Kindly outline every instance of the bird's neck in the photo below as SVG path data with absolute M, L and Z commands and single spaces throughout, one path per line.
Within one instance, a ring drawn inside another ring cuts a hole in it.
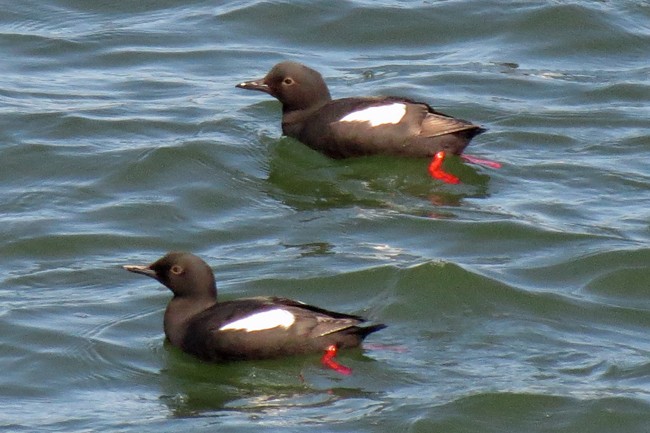
M 207 296 L 204 298 L 190 298 L 175 296 L 169 303 L 166 309 L 164 317 L 164 331 L 166 336 L 172 344 L 177 347 L 181 347 L 183 337 L 190 320 L 199 313 L 212 306 L 216 303 L 216 298 Z
M 313 104 L 309 108 L 288 110 L 287 107 L 283 107 L 282 126 L 283 134 L 292 137 L 299 138 L 303 122 L 310 117 L 317 111 L 329 102 L 329 100 L 323 100 Z

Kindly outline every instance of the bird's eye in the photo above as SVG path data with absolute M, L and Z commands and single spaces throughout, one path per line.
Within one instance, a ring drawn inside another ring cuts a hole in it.
M 178 265 L 173 265 L 171 269 L 171 272 L 176 275 L 180 275 L 183 273 L 183 269 L 182 267 Z
M 283 80 L 283 84 L 287 85 L 291 85 L 295 82 L 294 81 L 292 78 L 288 77 Z

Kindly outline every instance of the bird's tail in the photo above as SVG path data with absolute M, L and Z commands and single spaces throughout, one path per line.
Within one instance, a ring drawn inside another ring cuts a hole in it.
M 362 339 L 366 338 L 369 334 L 376 332 L 383 329 L 387 327 L 387 325 L 383 324 L 377 324 L 375 325 L 368 326 L 362 327 L 358 327 L 357 334 Z

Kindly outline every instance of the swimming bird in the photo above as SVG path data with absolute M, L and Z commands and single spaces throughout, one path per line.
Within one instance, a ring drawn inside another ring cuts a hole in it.
M 242 82 L 235 86 L 244 89 L 262 91 L 278 99 L 282 105 L 282 128 L 283 134 L 296 139 L 313 149 L 333 158 L 341 158 L 380 154 L 410 157 L 435 157 L 429 167 L 430 174 L 434 177 L 450 183 L 459 183 L 458 178 L 443 171 L 441 166 L 446 153 L 460 155 L 473 137 L 487 130 L 468 121 L 455 118 L 440 112 L 425 103 L 399 97 L 353 97 L 333 100 L 326 84 L 320 73 L 300 63 L 285 61 L 275 65 L 262 79 Z
M 172 345 L 202 360 L 215 362 L 274 358 L 293 355 L 313 353 L 323 353 L 322 360 L 323 364 L 347 375 L 351 370 L 333 360 L 339 349 L 356 347 L 370 334 L 385 328 L 384 324 L 361 326 L 366 320 L 359 316 L 334 312 L 282 297 L 254 297 L 222 302 L 217 302 L 217 289 L 213 272 L 206 262 L 191 253 L 183 252 L 170 252 L 149 265 L 124 265 L 124 269 L 154 278 L 172 291 L 173 296 L 166 309 L 164 316 L 164 333 Z

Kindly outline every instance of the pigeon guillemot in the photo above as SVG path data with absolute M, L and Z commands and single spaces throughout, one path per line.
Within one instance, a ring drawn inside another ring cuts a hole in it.
M 451 183 L 459 183 L 456 177 L 442 171 L 441 165 L 446 153 L 460 155 L 473 137 L 485 131 L 482 127 L 437 111 L 427 104 L 400 97 L 355 97 L 332 100 L 329 90 L 320 73 L 299 63 L 285 61 L 274 66 L 263 79 L 243 82 L 236 85 L 237 88 L 264 91 L 282 102 L 282 129 L 284 134 L 300 141 L 308 146 L 333 158 L 342 158 L 378 154 L 384 154 L 413 157 L 435 157 L 428 169 L 432 176 Z
M 164 332 L 171 344 L 190 354 L 207 361 L 225 361 L 275 358 L 283 356 L 311 353 L 323 353 L 322 363 L 344 374 L 351 372 L 348 368 L 337 363 L 333 359 L 338 349 L 359 346 L 365 337 L 386 327 L 382 324 L 359 326 L 367 320 L 359 316 L 333 312 L 290 299 L 275 297 L 255 297 L 217 303 L 217 291 L 213 271 L 202 259 L 192 254 L 183 252 L 171 252 L 149 265 L 124 265 L 124 269 L 154 278 L 171 290 L 174 295 L 166 309 L 164 317 Z

